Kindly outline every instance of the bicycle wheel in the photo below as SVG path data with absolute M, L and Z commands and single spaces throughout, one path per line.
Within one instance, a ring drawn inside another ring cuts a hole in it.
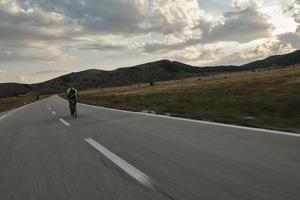
M 73 107 L 75 107 L 74 110 L 74 117 L 77 118 L 78 114 L 78 113 L 76 105 Z

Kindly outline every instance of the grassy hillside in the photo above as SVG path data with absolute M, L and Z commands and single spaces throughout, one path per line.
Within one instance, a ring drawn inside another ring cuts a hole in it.
M 190 118 L 211 120 L 221 122 L 244 125 L 294 131 L 300 132 L 300 66 L 283 69 L 279 69 L 250 72 L 245 72 L 188 79 L 175 81 L 160 82 L 155 86 L 151 87 L 146 84 L 142 84 L 125 87 L 111 88 L 82 91 L 80 94 L 80 101 L 85 103 L 134 111 L 154 111 L 160 114 L 169 114 L 173 116 L 178 116 Z

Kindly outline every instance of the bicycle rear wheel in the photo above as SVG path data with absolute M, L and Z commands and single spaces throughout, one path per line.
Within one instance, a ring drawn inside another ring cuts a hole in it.
M 78 114 L 77 108 L 75 104 L 74 109 L 74 117 L 77 118 Z

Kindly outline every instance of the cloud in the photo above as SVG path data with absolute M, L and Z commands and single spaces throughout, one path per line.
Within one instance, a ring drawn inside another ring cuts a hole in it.
M 42 61 L 55 61 L 66 60 L 61 58 L 71 57 L 61 50 L 64 48 L 76 48 L 79 50 L 96 50 L 100 51 L 123 50 L 126 45 L 130 46 L 130 44 L 116 44 L 116 42 L 110 41 L 103 42 L 100 40 L 92 40 L 93 43 L 84 41 L 78 41 L 77 38 L 86 37 L 92 38 L 96 36 L 119 35 L 119 41 L 128 39 L 137 35 L 146 35 L 153 33 L 164 35 L 169 34 L 180 34 L 187 31 L 197 23 L 199 12 L 198 4 L 196 0 L 184 1 L 176 1 L 170 0 L 162 1 L 128 0 L 130 1 L 116 0 L 109 1 L 105 0 L 74 1 L 64 0 L 54 0 L 50 1 L 42 0 L 37 1 L 31 0 L 1 0 L 0 3 L 0 46 L 4 47 L 1 51 L 1 57 L 5 61 L 15 60 Z M 32 48 L 32 43 L 39 44 Z M 42 52 L 49 52 L 48 56 Z
M 289 53 L 294 50 L 292 46 L 290 45 L 280 43 L 282 42 L 277 38 L 272 38 L 268 39 L 262 39 L 253 43 L 257 43 L 255 44 L 243 49 L 242 51 L 236 51 L 232 53 L 226 54 L 224 54 L 221 58 L 219 63 L 216 64 L 232 64 L 239 65 L 248 63 L 253 61 L 254 60 L 263 59 L 268 57 L 272 55 L 283 54 Z
M 0 19 L 1 17 L 0 26 L 1 30 L 0 35 L 1 41 L 5 40 L 9 40 L 11 42 L 16 39 L 23 41 L 49 40 L 54 40 L 58 39 L 62 37 L 65 31 L 65 27 L 66 23 L 65 18 L 61 15 L 57 13 L 53 12 L 47 12 L 36 6 L 35 9 L 31 8 L 30 12 L 25 10 L 14 0 L 0 0 Z
M 288 45 L 292 46 L 295 49 L 300 49 L 300 0 L 289 0 L 288 4 L 287 2 L 287 7 L 284 11 L 284 12 L 289 14 L 293 17 L 295 22 L 298 23 L 298 26 L 295 32 L 290 32 L 282 34 L 277 36 L 282 43 Z
M 52 69 L 39 71 L 32 73 L 27 73 L 26 71 L 18 73 L 16 72 L 11 72 L 7 70 L 0 70 L 0 83 L 12 82 L 23 83 L 38 83 L 42 81 L 51 79 L 61 75 L 66 74 L 71 72 L 71 70 L 67 68 L 56 68 Z
M 232 0 L 231 2 L 231 6 L 238 9 L 243 10 L 249 8 L 256 8 L 262 5 L 262 1 L 260 0 Z
M 286 13 L 290 13 L 293 17 L 296 22 L 299 23 L 300 23 L 300 0 L 288 0 L 287 7 L 284 12 Z
M 185 40 L 177 42 L 170 42 L 170 40 L 164 41 L 154 42 L 149 42 L 144 44 L 143 52 L 150 53 L 158 51 L 163 51 L 176 50 L 200 44 L 214 43 L 219 42 L 230 42 L 247 43 L 257 39 L 266 38 L 272 36 L 273 25 L 268 21 L 268 16 L 262 13 L 258 9 L 258 3 L 255 1 L 233 1 L 233 5 L 235 6 L 236 11 L 226 12 L 223 15 L 223 20 L 216 21 L 216 19 L 213 19 L 203 16 L 199 19 L 197 26 L 193 27 L 193 29 L 198 29 L 201 34 L 195 37 L 186 38 Z
M 94 57 L 95 53 L 89 51 L 98 51 L 97 55 L 108 58 L 113 55 L 124 60 L 116 60 L 115 67 L 129 61 L 123 59 L 139 60 L 142 56 L 147 60 L 159 58 L 176 58 L 203 65 L 207 64 L 237 62 L 237 59 L 245 60 L 250 59 L 260 58 L 265 55 L 288 47 L 299 48 L 299 29 L 295 32 L 285 33 L 281 35 L 274 35 L 274 27 L 276 20 L 276 15 L 271 21 L 265 9 L 274 9 L 273 6 L 262 9 L 266 4 L 276 4 L 276 9 L 282 5 L 282 12 L 289 18 L 299 23 L 299 0 L 246 0 L 206 1 L 205 6 L 211 9 L 217 5 L 224 10 L 210 13 L 202 7 L 198 0 L 80 0 L 74 1 L 68 0 L 0 0 L 0 62 L 20 61 L 30 63 L 39 61 L 56 63 L 55 67 L 60 66 L 61 62 L 73 62 L 75 54 L 78 58 L 78 62 L 72 64 L 89 66 L 93 57 L 93 64 L 98 62 L 99 57 Z M 267 40 L 278 41 L 270 43 L 274 48 L 266 47 L 264 51 L 254 51 L 258 43 Z M 295 23 L 289 31 L 295 29 Z M 273 10 L 269 15 L 277 11 Z M 283 2 L 280 6 L 278 2 Z
M 122 45 L 112 44 L 98 44 L 92 43 L 94 44 L 82 44 L 74 48 L 76 48 L 80 50 L 106 50 L 104 51 L 111 50 L 121 50 L 126 48 L 126 47 Z
M 54 68 L 56 69 L 52 69 L 40 71 L 35 72 L 35 74 L 59 74 L 72 72 L 68 69 L 64 68 Z
M 228 65 L 240 65 L 251 62 L 258 59 L 263 59 L 267 57 L 272 55 L 289 53 L 295 50 L 291 44 L 284 44 L 280 39 L 275 37 L 276 38 L 267 38 L 259 39 L 248 43 L 242 44 L 237 43 L 239 42 L 220 42 L 213 44 L 207 44 L 189 47 L 183 50 L 178 50 L 173 52 L 169 54 L 169 58 L 177 60 L 199 66 L 205 66 Z
M 197 23 L 202 12 L 199 8 L 197 0 L 182 1 L 180 0 L 157 0 L 153 1 L 143 0 L 131 0 L 127 1 L 121 0 L 92 0 L 84 1 L 54 0 L 50 1 L 46 0 L 1 0 L 0 3 L 0 46 L 5 47 L 0 50 L 0 56 L 5 61 L 19 60 L 38 61 L 61 61 L 70 56 L 65 53 L 62 49 L 67 48 L 76 48 L 79 50 L 95 50 L 100 51 L 123 50 L 132 45 L 122 41 L 128 41 L 128 38 L 140 35 L 142 37 L 153 33 L 163 36 L 174 34 L 185 35 L 193 34 L 191 30 Z M 78 38 L 94 38 L 98 37 L 102 38 L 111 35 L 119 36 L 118 43 L 112 40 L 103 42 L 102 39 L 95 39 L 91 41 L 79 41 Z M 32 43 L 37 45 L 32 49 Z
M 146 43 L 143 48 L 143 51 L 147 53 L 150 53 L 160 51 L 158 52 L 165 51 L 169 51 L 176 50 L 191 46 L 196 45 L 202 42 L 202 40 L 198 38 L 193 38 L 195 39 L 188 39 L 188 40 L 176 43 L 177 42 L 173 43 L 158 42 L 154 42 Z
M 268 16 L 261 13 L 254 7 L 249 7 L 242 10 L 235 11 L 229 12 L 224 13 L 224 22 L 212 27 L 211 31 L 204 32 L 203 36 L 202 41 L 206 42 L 223 41 L 236 41 L 242 43 L 250 42 L 251 41 L 262 38 L 266 38 L 271 36 L 273 26 L 268 22 Z
M 128 32 L 129 33 L 133 31 L 136 32 L 141 32 L 140 28 L 138 24 L 143 18 L 143 10 L 140 8 L 144 5 L 143 1 L 139 1 L 131 0 L 127 1 L 117 0 L 108 1 L 104 0 L 75 1 L 63 0 L 54 0 L 50 1 L 46 0 L 41 0 L 37 2 L 31 1 L 30 4 L 35 5 L 49 12 L 54 12 L 59 13 L 67 18 L 70 23 L 74 23 L 79 28 L 79 32 L 87 32 L 91 33 L 95 32 L 122 33 Z
M 66 55 L 61 51 L 58 47 L 50 45 L 38 43 L 39 44 L 29 44 L 17 46 L 5 47 L 0 48 L 0 58 L 2 62 L 17 61 L 56 61 L 67 62 L 74 59 L 74 57 Z
M 25 83 L 26 83 L 28 80 L 29 82 L 28 77 L 21 75 L 13 73 L 11 73 L 8 71 L 4 70 L 0 70 L 0 83 L 12 82 Z
M 170 58 L 173 60 L 177 60 L 188 63 L 194 63 L 194 65 L 201 66 L 206 66 L 213 65 L 221 59 L 220 56 L 221 49 L 219 48 L 214 48 L 213 46 L 209 45 L 208 45 L 201 48 L 191 47 L 183 51 L 180 51 L 171 55 Z
M 20 60 L 41 61 L 67 60 L 68 55 L 65 55 L 61 50 L 59 45 L 55 44 L 55 41 L 62 40 L 64 39 L 65 26 L 65 21 L 64 17 L 54 12 L 46 12 L 39 8 L 32 9 L 32 7 L 27 9 L 14 0 L 1 0 L 0 3 L 0 45 L 0 57 L 2 61 L 16 61 Z
M 109 1 L 105 0 L 72 1 L 66 0 L 54 0 L 50 1 L 46 0 L 41 0 L 35 3 L 37 5 L 48 12 L 55 12 L 67 17 L 69 21 L 77 25 L 80 29 L 82 33 L 100 33 L 129 34 L 134 34 L 156 32 L 171 33 L 181 31 L 186 27 L 192 24 L 193 20 L 196 16 L 190 16 L 198 12 L 198 4 L 196 0 L 183 1 L 175 0 L 158 0 L 152 1 L 148 0 L 130 0 L 126 1 L 122 0 L 113 0 Z M 32 6 L 35 1 L 31 1 Z
M 255 46 L 254 48 L 251 48 L 244 52 L 240 53 L 241 57 L 241 60 L 257 59 L 264 58 L 276 54 L 284 54 L 293 51 L 293 48 L 289 45 L 282 44 L 281 41 L 275 38 L 273 39 L 268 39 Z
M 283 44 L 287 44 L 291 45 L 295 49 L 300 49 L 300 27 L 299 25 L 295 33 L 293 33 L 291 32 L 279 35 L 278 37 L 281 41 Z

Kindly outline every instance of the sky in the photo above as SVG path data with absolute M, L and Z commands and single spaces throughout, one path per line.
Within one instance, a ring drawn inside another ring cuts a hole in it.
M 300 0 L 0 0 L 0 82 L 34 83 L 44 81 L 71 72 L 92 69 L 110 70 L 162 59 L 175 60 L 199 67 L 230 64 L 238 65 L 277 54 L 289 53 L 300 48 Z

